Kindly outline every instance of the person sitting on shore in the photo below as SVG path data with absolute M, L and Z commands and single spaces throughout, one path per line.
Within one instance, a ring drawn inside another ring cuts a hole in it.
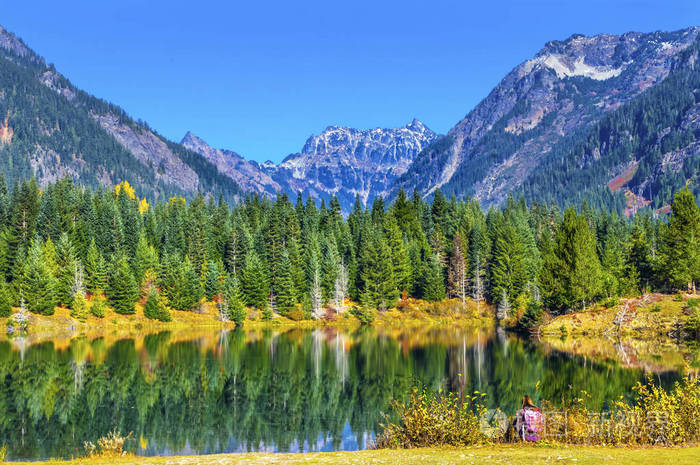
M 542 429 L 542 415 L 540 411 L 528 395 L 523 396 L 521 409 L 518 412 L 514 421 L 514 429 L 519 438 L 524 441 L 534 442 L 540 440 Z

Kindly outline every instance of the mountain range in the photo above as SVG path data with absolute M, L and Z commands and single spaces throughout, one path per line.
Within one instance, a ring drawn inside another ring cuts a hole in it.
M 332 125 L 308 139 L 302 148 L 279 163 L 251 161 L 233 151 L 211 146 L 189 131 L 179 143 L 167 140 L 142 121 L 135 121 L 121 108 L 80 91 L 17 37 L 0 27 L 0 115 L 6 116 L 0 127 L 0 170 L 10 181 L 34 176 L 41 185 L 67 175 L 88 187 L 110 186 L 127 179 L 144 197 L 155 198 L 202 193 L 235 201 L 249 193 L 272 197 L 279 192 L 328 200 L 335 195 L 346 212 L 358 198 L 365 205 L 379 196 L 393 198 L 401 188 L 428 198 L 438 189 L 448 195 L 477 197 L 484 205 L 499 205 L 511 194 L 538 201 L 560 203 L 587 201 L 595 206 L 613 207 L 629 215 L 643 207 L 662 208 L 676 191 L 688 184 L 697 195 L 700 166 L 700 96 L 699 27 L 672 32 L 602 34 L 590 37 L 576 34 L 563 41 L 550 41 L 532 58 L 518 65 L 472 110 L 444 135 L 437 135 L 417 119 L 401 128 L 364 130 Z

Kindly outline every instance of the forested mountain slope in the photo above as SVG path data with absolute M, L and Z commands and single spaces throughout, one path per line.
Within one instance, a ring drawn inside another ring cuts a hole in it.
M 114 185 L 126 179 L 148 198 L 165 197 L 176 194 L 186 195 L 198 192 L 221 194 L 228 198 L 236 198 L 242 191 L 232 179 L 220 173 L 214 165 L 201 156 L 161 137 L 144 123 L 138 123 L 128 117 L 122 109 L 94 97 L 78 89 L 15 36 L 0 27 L 0 115 L 5 118 L 0 128 L 0 170 L 10 180 L 25 179 L 34 176 L 41 185 L 68 175 L 82 184 L 91 186 Z
M 529 199 L 537 198 L 557 202 L 586 199 L 604 204 L 611 196 L 610 192 L 625 192 L 625 197 L 616 196 L 613 201 L 630 215 L 646 205 L 659 209 L 669 204 L 674 194 L 687 184 L 696 195 L 700 194 L 698 179 L 700 168 L 700 42 L 696 41 L 678 56 L 670 73 L 664 81 L 604 117 L 590 129 L 559 144 L 537 170 L 524 182 L 520 191 Z
M 495 89 L 444 137 L 423 151 L 393 190 L 417 188 L 426 197 L 440 187 L 447 195 L 473 196 L 486 204 L 499 204 L 513 191 L 525 192 L 528 197 L 560 201 L 578 201 L 595 190 L 598 194 L 595 203 L 624 205 L 625 200 L 621 193 L 616 197 L 601 189 L 620 175 L 629 176 L 629 169 L 640 157 L 611 156 L 609 146 L 591 147 L 584 162 L 574 149 L 579 141 L 590 139 L 590 132 L 606 115 L 640 96 L 652 91 L 679 67 L 692 74 L 695 58 L 687 49 L 695 50 L 699 27 L 674 32 L 630 33 L 619 35 L 602 34 L 592 37 L 575 35 L 563 42 L 549 42 L 534 58 L 519 65 L 501 81 Z M 698 152 L 687 143 L 695 117 L 687 100 L 694 88 L 688 79 L 674 77 L 674 84 L 667 84 L 665 93 L 672 92 L 682 108 L 666 111 L 687 114 L 687 123 L 670 137 L 685 137 L 684 142 L 667 140 L 662 150 L 669 151 L 689 147 L 684 154 L 666 155 L 667 160 L 688 159 Z M 670 113 L 649 119 L 653 111 L 649 110 L 642 117 L 646 130 L 659 134 L 669 127 Z M 643 194 L 642 177 L 659 168 L 650 159 L 640 165 L 637 183 L 630 184 L 633 193 Z M 651 196 L 662 194 L 656 204 L 667 203 L 671 187 L 652 187 Z M 652 150 L 652 142 L 645 134 L 637 145 L 638 153 Z M 588 175 L 574 173 L 588 166 Z M 613 182 L 613 190 L 621 188 L 620 180 Z M 577 182 L 576 186 L 568 186 L 566 182 Z

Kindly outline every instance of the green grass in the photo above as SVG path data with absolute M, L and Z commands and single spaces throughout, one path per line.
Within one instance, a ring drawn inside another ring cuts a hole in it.
M 457 449 L 431 449 L 385 450 L 350 452 L 292 454 L 260 453 L 228 454 L 182 457 L 144 457 L 100 458 L 86 459 L 69 462 L 61 461 L 39 462 L 33 463 L 78 464 L 203 464 L 229 464 L 233 465 L 254 464 L 416 464 L 424 465 L 439 464 L 508 464 L 517 465 L 540 464 L 566 464 L 587 465 L 600 464 L 623 465 L 687 465 L 700 463 L 700 447 L 686 448 L 621 448 L 548 446 L 544 445 L 530 446 L 511 446 L 491 446 Z

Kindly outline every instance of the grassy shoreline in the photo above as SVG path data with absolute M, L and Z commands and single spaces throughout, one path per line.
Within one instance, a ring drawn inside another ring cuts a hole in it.
M 53 315 L 29 314 L 29 329 L 23 337 L 23 343 L 32 344 L 49 341 L 66 342 L 77 337 L 85 336 L 89 339 L 107 336 L 111 338 L 118 338 L 142 336 L 163 331 L 171 331 L 177 333 L 217 333 L 223 330 L 232 330 L 237 326 L 232 321 L 220 321 L 218 311 L 212 302 L 202 304 L 201 312 L 171 310 L 172 321 L 166 322 L 146 318 L 143 313 L 143 304 L 136 303 L 136 312 L 131 315 L 117 314 L 109 307 L 104 317 L 100 318 L 89 315 L 83 322 L 71 317 L 69 308 L 57 307 Z M 409 311 L 401 311 L 395 308 L 376 313 L 376 317 L 369 325 L 386 331 L 437 328 L 493 329 L 494 323 L 490 307 L 484 306 L 478 314 L 471 307 L 468 312 L 445 315 L 436 315 L 422 310 L 418 307 L 428 303 L 412 301 L 416 306 Z M 351 330 L 358 329 L 362 324 L 360 320 L 347 312 L 332 319 L 301 320 L 297 321 L 278 315 L 267 321 L 261 319 L 259 312 L 252 311 L 242 325 L 243 331 L 282 330 L 333 328 Z M 14 336 L 5 331 L 9 318 L 0 318 L 0 341 L 13 340 Z
M 583 446 L 571 446 L 538 444 L 534 446 L 524 445 L 494 445 L 464 448 L 438 448 L 319 453 L 241 453 L 192 456 L 150 457 L 98 457 L 79 459 L 70 461 L 52 460 L 41 462 L 32 462 L 38 464 L 122 464 L 175 464 L 190 465 L 229 464 L 233 465 L 246 464 L 416 464 L 422 465 L 463 463 L 472 464 L 566 464 L 589 465 L 607 463 L 618 465 L 643 465 L 647 464 L 662 465 L 696 465 L 700 456 L 700 447 L 672 448 L 622 448 Z

